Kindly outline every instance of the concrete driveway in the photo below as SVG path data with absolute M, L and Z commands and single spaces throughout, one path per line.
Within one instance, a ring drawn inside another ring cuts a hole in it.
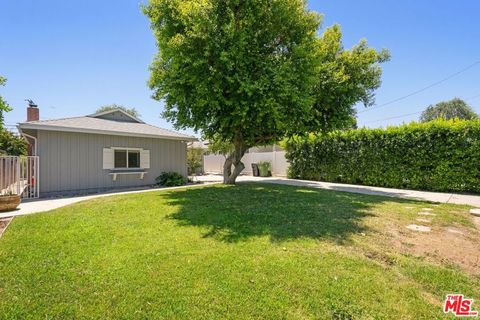
M 312 181 L 293 179 L 288 179 L 284 177 L 265 177 L 267 178 L 248 176 L 247 175 L 238 177 L 237 181 L 242 182 L 257 182 L 281 184 L 330 190 L 363 194 L 372 195 L 376 195 L 392 197 L 407 199 L 429 201 L 434 202 L 460 204 L 480 207 L 480 196 L 450 193 L 432 192 L 412 190 L 377 187 L 326 182 Z M 207 175 L 196 177 L 199 181 L 208 182 L 221 182 L 223 177 L 219 175 Z

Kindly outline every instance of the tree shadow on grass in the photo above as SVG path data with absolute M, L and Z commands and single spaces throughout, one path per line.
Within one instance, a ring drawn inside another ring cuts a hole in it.
M 361 220 L 372 215 L 369 209 L 373 206 L 389 199 L 376 196 L 369 196 L 282 185 L 252 183 L 242 184 L 235 186 L 215 186 L 203 188 L 191 188 L 184 191 L 163 193 L 161 197 L 170 205 L 177 206 L 177 211 L 167 218 L 177 220 L 181 226 L 196 226 L 209 229 L 203 236 L 229 242 L 235 242 L 258 236 L 269 236 L 273 242 L 301 238 L 324 239 L 342 243 L 352 234 L 365 232 L 366 228 Z

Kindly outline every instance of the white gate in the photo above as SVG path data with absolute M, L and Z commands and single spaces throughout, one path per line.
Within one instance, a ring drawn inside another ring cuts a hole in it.
M 39 156 L 24 156 L 20 157 L 16 156 L 0 156 L 0 195 L 9 195 L 14 194 L 19 195 L 23 198 L 39 198 Z

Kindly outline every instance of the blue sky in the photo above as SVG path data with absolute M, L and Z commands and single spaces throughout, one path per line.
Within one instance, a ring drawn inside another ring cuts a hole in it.
M 140 0 L 89 0 L 75 1 L 53 0 L 1 0 L 0 5 L 0 29 L 2 33 L 0 44 L 0 74 L 8 78 L 7 86 L 0 89 L 0 93 L 15 109 L 6 116 L 6 124 L 12 125 L 25 119 L 25 98 L 31 98 L 40 106 L 42 119 L 76 116 L 92 113 L 101 105 L 115 103 L 137 108 L 145 121 L 171 129 L 171 124 L 160 118 L 162 104 L 151 99 L 146 83 L 149 74 L 148 67 L 157 49 L 147 20 L 140 11 Z M 337 23 L 342 26 L 345 46 L 349 47 L 365 37 L 373 47 L 390 49 L 392 60 L 384 65 L 383 84 L 377 92 L 377 104 L 382 104 L 403 96 L 436 82 L 480 60 L 480 24 L 478 20 L 480 1 L 472 0 L 455 1 L 447 0 L 425 1 L 357 0 L 310 1 L 310 8 L 324 14 L 324 27 Z M 480 63 L 465 72 L 421 93 L 389 105 L 359 114 L 359 125 L 378 127 L 417 119 L 419 114 L 393 119 L 386 119 L 420 111 L 430 104 L 455 97 L 471 98 L 468 102 L 480 113 Z

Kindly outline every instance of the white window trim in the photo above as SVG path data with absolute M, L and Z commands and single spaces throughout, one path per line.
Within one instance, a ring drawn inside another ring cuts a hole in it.
M 116 181 L 118 175 L 125 175 L 138 174 L 140 179 L 143 179 L 145 174 L 147 173 L 150 168 L 150 150 L 148 149 L 128 147 L 110 147 L 108 148 L 103 148 L 103 169 L 108 170 L 114 181 Z M 115 151 L 118 150 L 125 151 L 127 154 L 127 167 L 125 168 L 115 167 Z M 140 162 L 139 167 L 133 168 L 128 168 L 128 152 L 130 151 L 139 152 Z

